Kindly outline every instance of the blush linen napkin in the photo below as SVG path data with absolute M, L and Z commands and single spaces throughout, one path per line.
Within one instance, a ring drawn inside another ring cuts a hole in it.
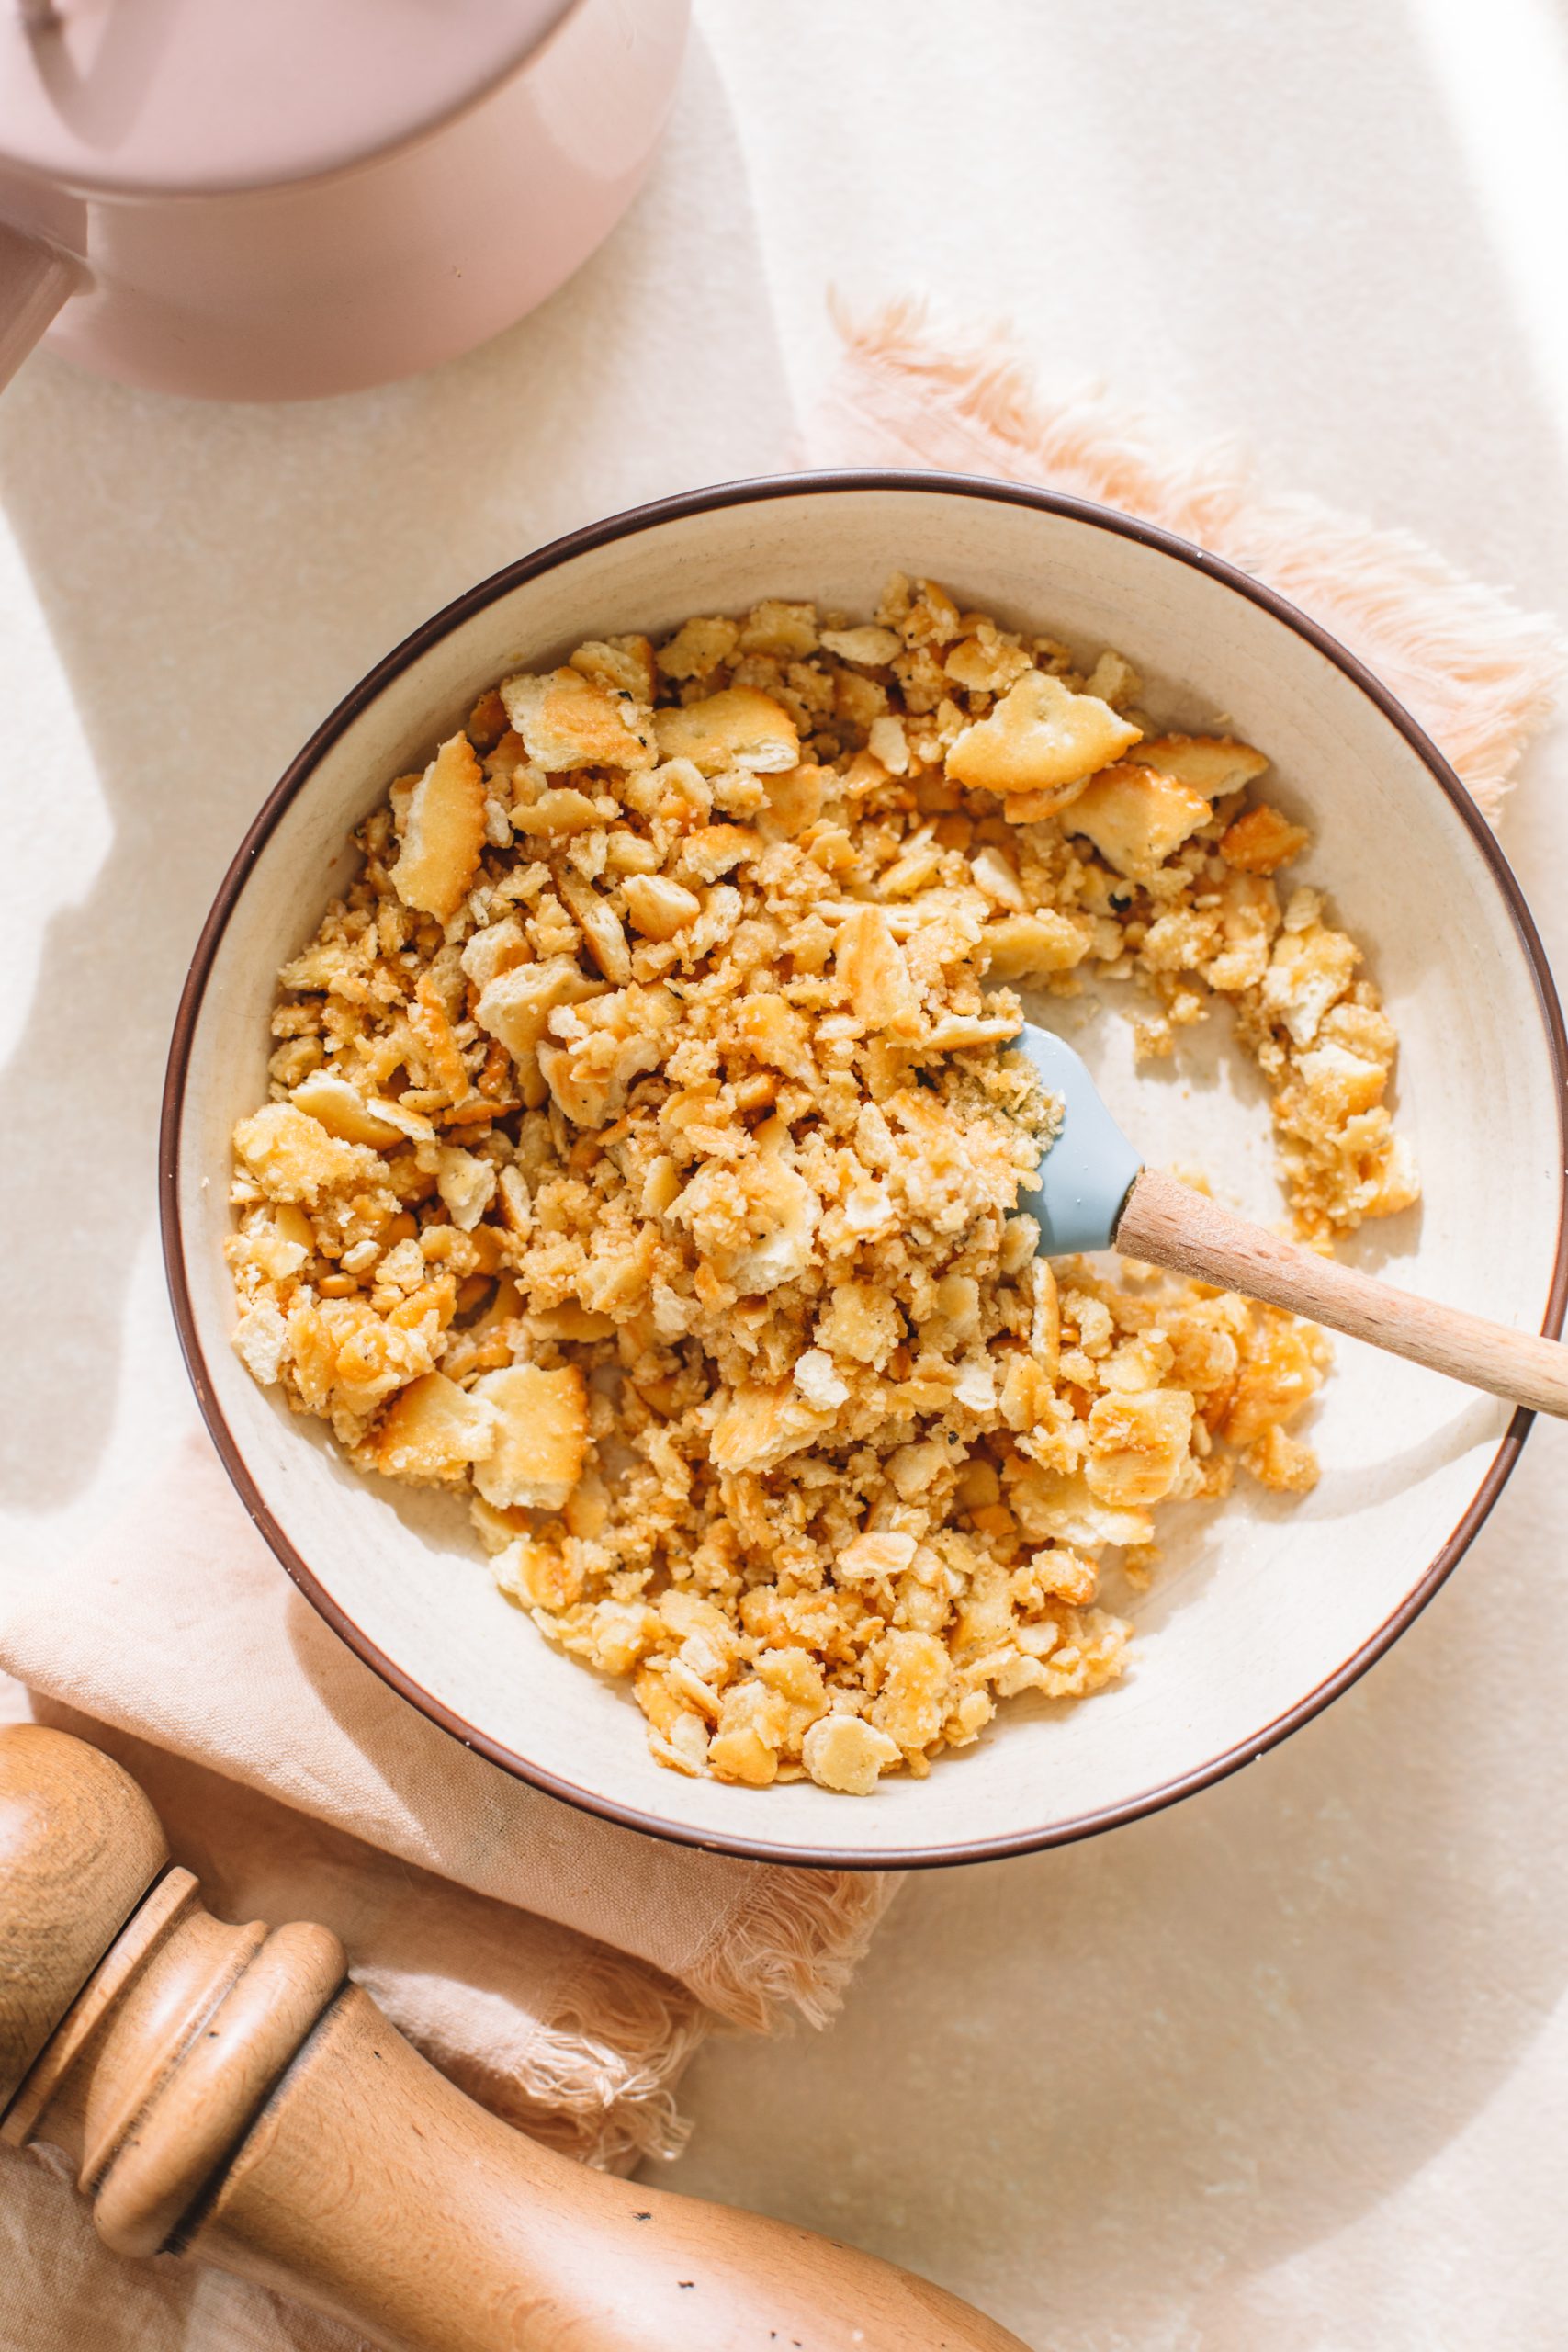
M 680 2147 L 675 2086 L 694 2048 L 716 2022 L 765 2032 L 794 2013 L 819 2024 L 829 2016 L 897 1884 L 887 1878 L 768 1869 L 649 1841 L 556 1804 L 479 1760 L 405 1705 L 338 1642 L 291 1586 L 253 1528 L 205 1439 L 192 1439 L 91 1555 L 67 1565 L 0 1627 L 0 1718 L 26 1713 L 80 1731 L 128 1764 L 162 1813 L 175 1857 L 198 1872 L 212 1907 L 230 1918 L 321 1919 L 344 1938 L 356 1976 L 434 2063 L 502 2118 L 594 2163 L 620 2166 Z M 1564 659 L 1557 633 L 1404 535 L 1374 530 L 1309 500 L 1260 494 L 1232 456 L 1173 460 L 1104 398 L 1042 399 L 1003 342 L 940 334 L 916 305 L 843 330 L 845 356 L 807 435 L 810 461 L 934 467 L 1046 483 L 1161 523 L 1262 577 L 1325 623 L 1427 725 L 1488 814 L 1495 814 L 1528 738 L 1548 715 Z M 99 2246 L 83 2204 L 47 2160 L 0 2150 L 0 2352 L 350 2352 L 355 2338 L 268 2293 L 169 2261 L 133 2266 Z

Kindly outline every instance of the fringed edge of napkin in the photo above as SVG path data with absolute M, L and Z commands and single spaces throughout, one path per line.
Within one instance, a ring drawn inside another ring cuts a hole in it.
M 773 1867 L 758 1872 L 754 1893 L 707 1951 L 683 1971 L 683 1980 L 711 2011 L 733 2024 L 761 2032 L 778 2030 L 785 2011 L 792 2009 L 812 2026 L 822 2026 L 833 2016 L 878 1924 L 903 1882 L 899 1874 Z
M 1039 393 L 1007 329 L 949 331 L 936 324 L 925 302 L 904 299 L 857 322 L 831 305 L 845 353 L 810 434 L 814 462 L 889 463 L 985 473 L 1048 486 L 1122 510 L 1171 530 L 1252 573 L 1320 620 L 1395 694 L 1439 745 L 1485 815 L 1495 819 L 1525 744 L 1553 714 L 1568 667 L 1568 640 L 1552 616 L 1525 612 L 1499 592 L 1473 582 L 1410 532 L 1376 527 L 1311 497 L 1259 492 L 1247 459 L 1225 445 L 1178 458 L 1162 446 L 1145 419 L 1095 388 L 1049 401 Z
M 712 2024 L 699 2003 L 669 1980 L 606 1948 L 578 1970 L 552 2003 L 549 2019 L 530 2041 L 522 2096 L 502 2102 L 491 2095 L 487 2102 L 522 2130 L 601 2169 L 627 2172 L 646 2157 L 669 2161 L 681 2154 L 690 2137 L 692 2123 L 678 2109 L 676 2091 L 687 2064 Z M 448 2064 L 445 2070 L 460 2080 L 461 2068 Z

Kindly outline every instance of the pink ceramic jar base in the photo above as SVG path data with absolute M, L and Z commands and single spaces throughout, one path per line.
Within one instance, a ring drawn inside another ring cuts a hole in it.
M 90 285 L 66 303 L 46 337 L 50 346 L 96 373 L 179 395 L 235 400 L 299 400 L 355 390 L 425 368 L 486 340 L 540 303 L 583 263 L 621 217 L 646 175 L 669 112 L 682 52 L 690 0 L 581 0 L 522 68 L 452 121 L 355 170 L 281 187 L 199 197 L 86 196 Z

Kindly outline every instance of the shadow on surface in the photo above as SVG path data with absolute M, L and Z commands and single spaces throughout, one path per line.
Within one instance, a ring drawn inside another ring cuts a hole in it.
M 425 616 L 505 561 L 598 514 L 705 480 L 782 463 L 792 428 L 742 156 L 722 85 L 700 40 L 689 57 L 672 137 L 641 200 L 597 256 L 539 311 L 484 348 L 427 376 L 364 395 L 290 407 L 218 407 L 139 394 L 39 356 L 0 401 L 0 493 L 72 688 L 113 829 L 111 848 L 85 897 L 51 919 L 25 1028 L 4 1076 L 11 1229 L 59 1238 L 10 1259 L 8 1306 L 14 1328 L 43 1335 L 5 1399 L 0 1497 L 25 1510 L 55 1509 L 88 1478 L 113 1414 L 123 1294 L 138 1239 L 152 1214 L 159 1091 L 176 995 L 209 901 L 246 823 L 300 742 L 368 666 Z M 725 321 L 723 342 L 700 351 L 669 298 L 670 257 L 694 235 L 694 211 L 702 214 L 706 311 Z M 55 1255 L 62 1243 L 76 1259 L 73 1317 L 61 1329 Z M 61 1168 L 93 1170 L 90 1189 L 62 1188 Z

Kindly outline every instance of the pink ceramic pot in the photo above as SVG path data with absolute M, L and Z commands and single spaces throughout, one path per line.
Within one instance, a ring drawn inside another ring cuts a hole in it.
M 348 390 L 423 368 L 485 340 L 544 300 L 593 251 L 626 209 L 649 164 L 668 112 L 684 42 L 690 0 L 14 0 L 0 20 L 0 382 L 38 338 L 96 371 L 164 390 L 223 399 L 295 399 Z

